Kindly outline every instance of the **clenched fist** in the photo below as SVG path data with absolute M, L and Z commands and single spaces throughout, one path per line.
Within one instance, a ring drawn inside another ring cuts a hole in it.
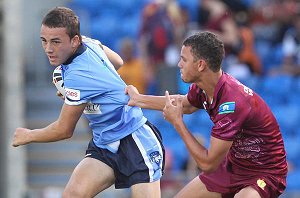
M 163 109 L 163 114 L 164 118 L 172 124 L 179 123 L 177 122 L 182 121 L 183 114 L 182 111 L 183 113 L 182 107 L 183 109 L 182 98 L 179 96 L 178 96 L 171 98 L 168 91 L 166 91 L 165 94 L 166 99 L 165 106 Z
M 17 128 L 14 135 L 12 146 L 16 147 L 22 145 L 24 145 L 30 142 L 29 137 L 30 129 L 24 128 Z
M 130 99 L 128 102 L 128 105 L 131 106 L 135 106 L 137 105 L 136 98 L 139 94 L 138 90 L 137 89 L 137 88 L 132 85 L 128 85 L 125 89 L 125 93 L 129 95 Z

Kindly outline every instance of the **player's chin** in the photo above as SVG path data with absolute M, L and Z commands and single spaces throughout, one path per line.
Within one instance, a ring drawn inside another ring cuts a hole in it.
M 50 65 L 56 67 L 62 64 L 58 63 L 54 63 L 50 61 Z
M 182 78 L 182 81 L 185 83 L 193 83 L 194 81 L 189 80 L 191 79 L 186 79 Z
M 51 65 L 56 67 L 60 65 L 62 64 L 60 62 L 49 59 L 50 66 Z
M 186 79 L 181 73 L 181 78 L 183 82 L 188 83 L 189 83 L 188 79 Z

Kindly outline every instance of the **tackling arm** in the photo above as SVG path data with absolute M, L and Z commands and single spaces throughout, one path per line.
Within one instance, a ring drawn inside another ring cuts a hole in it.
M 127 94 L 131 97 L 128 103 L 129 106 L 137 106 L 141 108 L 156 110 L 162 111 L 165 106 L 166 97 L 164 96 L 160 96 L 146 95 L 140 94 L 136 88 L 132 85 L 130 85 L 126 87 L 125 92 Z M 183 102 L 183 109 L 182 109 L 184 114 L 189 114 L 198 110 L 199 109 L 195 107 L 190 104 L 187 98 L 187 95 L 171 95 L 170 97 L 173 102 L 176 98 L 181 98 Z
M 13 141 L 13 146 L 18 146 L 23 145 L 34 142 L 52 142 L 61 140 L 66 139 L 72 137 L 74 130 L 79 119 L 85 107 L 85 103 L 77 106 L 72 106 L 64 104 L 60 115 L 57 121 L 52 123 L 46 127 L 41 129 L 36 129 L 32 130 L 24 128 L 18 128 L 16 129 Z

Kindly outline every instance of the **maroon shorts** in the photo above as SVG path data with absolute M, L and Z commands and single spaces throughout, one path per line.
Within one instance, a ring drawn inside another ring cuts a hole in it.
M 286 176 L 276 176 L 269 174 L 255 174 L 241 175 L 233 174 L 228 170 L 227 165 L 225 160 L 219 167 L 216 171 L 210 174 L 206 174 L 204 173 L 199 176 L 201 180 L 205 185 L 208 191 L 221 193 L 223 198 L 232 198 L 237 193 L 245 187 L 250 186 L 256 190 L 260 195 L 261 197 L 266 198 L 275 198 L 282 194 L 286 186 Z

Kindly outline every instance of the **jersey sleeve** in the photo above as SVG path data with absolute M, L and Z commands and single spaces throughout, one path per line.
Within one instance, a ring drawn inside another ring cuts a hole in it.
M 104 49 L 102 43 L 98 40 L 94 39 L 84 36 L 82 36 L 82 41 L 85 43 L 91 43 L 95 44 L 101 48 L 103 50 Z
M 191 105 L 200 109 L 201 109 L 205 108 L 203 106 L 203 101 L 204 101 L 202 97 L 202 91 L 201 89 L 197 87 L 197 85 L 193 83 L 193 84 L 190 85 L 188 95 L 187 93 L 187 98 L 189 102 Z
M 235 136 L 241 131 L 246 120 L 251 110 L 251 107 L 247 100 L 241 96 L 239 96 L 235 95 L 235 96 L 226 97 L 222 98 L 220 104 L 217 108 L 218 108 L 216 116 L 214 120 L 214 125 L 212 131 L 212 136 L 219 139 L 230 141 L 234 140 Z
M 69 105 L 79 105 L 84 103 L 93 102 L 91 101 L 94 96 L 102 94 L 106 91 L 105 87 L 101 86 L 103 84 L 98 81 L 91 75 L 86 72 L 74 71 L 73 71 L 64 79 L 65 93 L 65 103 Z

